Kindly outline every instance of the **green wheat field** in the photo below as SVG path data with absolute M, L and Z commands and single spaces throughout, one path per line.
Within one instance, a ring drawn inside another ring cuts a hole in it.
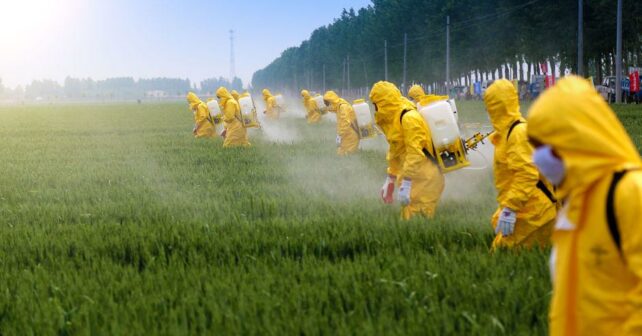
M 548 251 L 488 252 L 493 235 L 488 221 L 496 206 L 488 145 L 474 158 L 474 169 L 449 174 L 445 193 L 435 220 L 400 221 L 399 207 L 380 204 L 378 193 L 385 177 L 385 143 L 382 138 L 369 141 L 358 155 L 345 158 L 336 157 L 334 125 L 330 120 L 310 127 L 297 112 L 271 126 L 250 132 L 252 149 L 221 149 L 221 140 L 199 140 L 192 138 L 192 116 L 185 103 L 89 105 L 31 105 L 0 108 L 0 333 L 4 335 L 104 335 L 195 334 L 328 335 L 332 334 L 463 335 L 544 335 L 547 331 L 547 311 L 551 290 L 547 263 Z M 630 106 L 616 109 L 639 148 L 642 143 L 642 107 Z M 487 122 L 482 102 L 460 102 L 460 118 L 472 123 Z

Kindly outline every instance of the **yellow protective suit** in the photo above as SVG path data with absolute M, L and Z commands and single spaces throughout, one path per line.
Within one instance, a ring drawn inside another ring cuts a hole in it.
M 277 105 L 276 99 L 267 88 L 262 91 L 264 101 L 266 106 L 265 115 L 270 119 L 278 119 L 280 116 L 280 109 Z
M 246 147 L 250 146 L 247 135 L 247 131 L 242 122 L 241 114 L 239 105 L 226 88 L 220 87 L 216 92 L 217 97 L 223 113 L 223 120 L 226 125 L 226 133 L 223 147 L 235 147 L 242 146 Z
M 497 192 L 497 201 L 499 206 L 491 220 L 494 229 L 497 225 L 499 215 L 504 207 L 508 207 L 517 213 L 517 220 L 513 234 L 504 238 L 501 233 L 497 235 L 493 243 L 493 249 L 500 246 L 511 247 L 518 246 L 531 247 L 535 245 L 544 246 L 549 245 L 551 232 L 556 215 L 557 204 L 549 196 L 554 196 L 554 188 L 539 173 L 532 160 L 533 148 L 528 141 L 526 121 L 521 117 L 518 95 L 512 83 L 504 78 L 494 82 L 485 92 L 484 99 L 491 123 L 495 131 L 490 140 L 495 145 L 494 164 L 494 181 Z
M 434 152 L 431 132 L 423 117 L 417 112 L 415 106 L 403 97 L 401 93 L 395 85 L 389 82 L 381 81 L 374 85 L 370 94 L 370 99 L 376 107 L 375 121 L 382 130 L 389 144 L 389 149 L 387 154 L 388 168 L 388 174 L 397 177 L 399 182 L 402 178 L 410 179 L 412 183 L 410 195 L 410 204 L 402 208 L 402 218 L 409 219 L 418 214 L 430 218 L 434 216 L 438 202 L 445 186 L 445 179 L 439 168 L 424 152 L 429 153 L 434 159 Z M 403 110 L 407 111 L 403 117 L 403 122 L 400 121 Z
M 636 148 L 613 112 L 588 81 L 578 77 L 566 77 L 543 93 L 530 109 L 528 135 L 533 143 L 549 145 L 564 163 L 566 175 L 556 194 L 566 203 L 559 214 L 553 235 L 553 252 L 552 262 L 554 291 L 550 311 L 550 334 L 567 336 L 642 335 L 642 231 L 640 213 L 642 206 L 642 170 L 642 162 Z M 630 170 L 615 188 L 613 206 L 621 241 L 621 251 L 617 248 L 607 222 L 607 197 L 614 173 L 623 170 Z
M 330 105 L 327 109 L 337 114 L 337 134 L 341 139 L 340 143 L 337 150 L 337 154 L 341 156 L 348 155 L 356 152 L 359 147 L 360 138 L 357 127 L 355 112 L 351 104 L 341 98 L 333 91 L 328 91 L 324 96 L 324 101 L 328 101 Z
M 201 101 L 197 95 L 190 91 L 187 96 L 187 100 L 189 104 L 190 108 L 193 112 L 194 116 L 195 125 L 193 133 L 196 138 L 211 138 L 216 136 L 215 128 L 212 122 L 209 114 L 209 110 L 206 104 Z
M 304 106 L 306 109 L 307 113 L 306 117 L 308 124 L 313 124 L 317 123 L 321 120 L 321 116 L 320 107 L 318 107 L 316 103 L 312 98 L 310 94 L 307 90 L 302 90 L 301 95 L 303 99 Z
M 233 90 L 231 91 L 231 95 L 238 103 L 238 101 L 240 97 L 239 93 L 235 90 Z
M 426 95 L 422 87 L 416 84 L 412 86 L 411 87 L 408 92 L 408 97 L 414 101 L 415 102 L 419 102 L 422 97 Z
M 447 100 L 450 98 L 446 95 L 426 95 L 422 87 L 416 84 L 410 88 L 408 94 L 409 98 L 416 103 L 420 103 L 421 102 L 424 106 L 431 103 L 436 101 Z

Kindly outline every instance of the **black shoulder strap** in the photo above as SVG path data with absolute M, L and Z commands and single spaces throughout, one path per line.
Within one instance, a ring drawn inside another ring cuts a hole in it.
M 555 198 L 554 193 L 549 190 L 543 181 L 539 180 L 536 185 L 536 187 L 542 191 L 549 200 L 553 203 L 557 203 L 557 199 Z M 508 141 L 512 132 L 517 125 L 524 123 L 522 120 L 516 120 L 516 121 L 512 123 L 507 134 L 506 140 Z
M 625 175 L 627 171 L 614 172 L 607 196 L 606 212 L 608 227 L 612 238 L 616 246 L 618 251 L 621 252 L 621 239 L 620 232 L 618 227 L 617 220 L 615 212 L 615 191 L 617 186 L 621 180 Z
M 520 121 L 522 120 L 517 120 L 511 125 L 507 134 L 506 140 L 508 140 L 509 139 L 512 132 L 516 126 L 524 122 Z
M 557 204 L 557 199 L 555 198 L 554 193 L 550 191 L 542 180 L 539 180 L 536 185 L 537 188 L 541 190 L 550 201 L 555 204 L 556 202 Z
M 403 117 L 404 117 L 406 113 L 410 112 L 411 110 L 406 109 L 402 111 L 400 117 L 400 123 L 402 123 Z
M 425 156 L 438 167 L 440 167 L 438 162 L 434 154 L 429 151 L 428 149 L 424 148 L 423 147 L 422 151 Z M 403 118 L 405 114 L 413 110 L 406 109 L 404 110 L 403 110 L 400 116 L 400 123 L 402 123 Z M 434 144 L 432 144 L 432 150 L 435 154 L 437 152 L 436 151 L 434 147 Z

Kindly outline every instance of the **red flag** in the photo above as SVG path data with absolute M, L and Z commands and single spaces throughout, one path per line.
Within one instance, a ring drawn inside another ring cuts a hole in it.
M 540 66 L 540 68 L 542 72 L 542 74 L 547 75 L 548 73 L 548 67 L 547 63 L 541 63 Z
M 552 75 L 547 75 L 546 78 L 545 83 L 545 87 L 548 88 L 552 87 L 555 83 L 555 77 Z
M 641 90 L 640 89 L 640 79 L 639 72 L 635 71 L 629 75 L 630 86 L 629 89 L 631 93 L 636 93 Z

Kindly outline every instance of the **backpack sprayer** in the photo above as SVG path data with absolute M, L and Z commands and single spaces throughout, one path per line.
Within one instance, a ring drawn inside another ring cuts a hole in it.
M 450 172 L 470 166 L 468 155 L 468 150 L 476 150 L 478 145 L 484 141 L 492 132 L 487 134 L 477 133 L 468 139 L 462 138 L 457 119 L 457 110 L 454 100 L 444 100 L 435 102 L 428 102 L 424 105 L 421 101 L 418 105 L 418 111 L 428 125 L 431 131 L 435 157 L 435 161 L 444 173 Z
M 222 117 L 222 114 L 219 103 L 216 99 L 210 99 L 206 104 L 208 108 L 209 112 L 210 120 L 215 127 L 223 123 Z
M 261 128 L 258 118 L 256 110 L 253 99 L 251 97 L 248 93 L 244 93 L 239 99 L 238 103 L 240 108 L 242 121 L 245 128 Z
M 369 105 L 365 101 L 364 99 L 358 99 L 354 101 L 352 106 L 354 110 L 356 118 L 356 130 L 359 135 L 360 139 L 369 139 L 377 137 L 379 133 L 376 128 Z
M 327 113 L 329 111 L 328 110 L 327 106 L 326 106 L 322 95 L 318 95 L 317 93 L 312 99 L 315 103 L 318 109 L 320 114 L 323 115 Z

